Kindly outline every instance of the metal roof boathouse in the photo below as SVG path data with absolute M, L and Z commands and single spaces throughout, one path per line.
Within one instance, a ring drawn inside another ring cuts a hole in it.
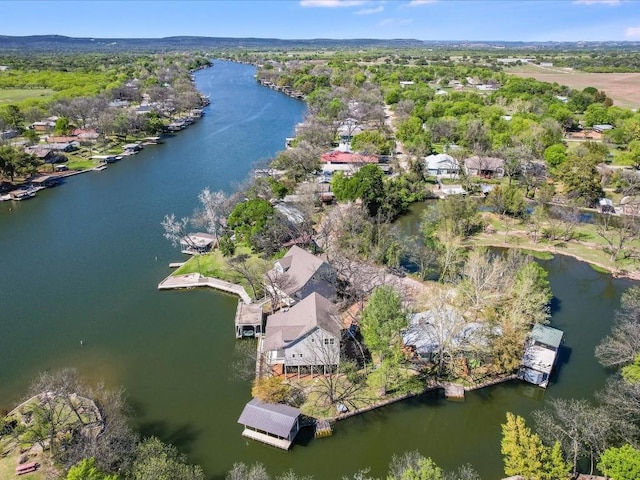
M 535 324 L 525 345 L 525 349 L 521 367 L 518 374 L 518 378 L 533 384 L 546 388 L 549 382 L 550 376 L 556 361 L 564 333 L 560 330 L 540 324 Z
M 301 410 L 287 405 L 267 403 L 254 398 L 246 405 L 237 421 L 244 426 L 243 436 L 286 450 L 289 449 L 295 437 L 300 429 L 300 420 Z

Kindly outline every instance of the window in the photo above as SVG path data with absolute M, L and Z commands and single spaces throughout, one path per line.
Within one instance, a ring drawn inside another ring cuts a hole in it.
M 314 343 L 315 341 L 315 339 L 313 338 L 311 338 L 311 343 Z
M 329 344 L 329 339 L 325 338 L 324 340 L 324 344 L 327 345 Z
M 294 352 L 292 355 L 292 358 L 295 358 L 296 356 L 296 355 Z
M 330 338 L 329 341 L 329 342 L 332 346 L 334 343 L 334 338 Z
M 302 352 L 301 354 L 300 352 L 299 357 L 302 358 L 303 356 Z

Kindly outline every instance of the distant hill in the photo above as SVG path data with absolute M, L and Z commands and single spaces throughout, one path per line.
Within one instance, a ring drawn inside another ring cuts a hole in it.
M 512 42 L 490 41 L 425 41 L 413 39 L 311 39 L 291 40 L 260 38 L 243 38 L 180 36 L 160 38 L 80 38 L 57 35 L 13 36 L 0 35 L 0 52 L 28 53 L 33 52 L 120 52 L 124 51 L 143 52 L 152 52 L 198 50 L 214 50 L 242 48 L 253 49 L 288 49 L 323 48 L 327 49 L 346 48 L 392 48 L 475 49 L 540 50 L 606 49 L 636 49 L 640 47 L 640 42 Z

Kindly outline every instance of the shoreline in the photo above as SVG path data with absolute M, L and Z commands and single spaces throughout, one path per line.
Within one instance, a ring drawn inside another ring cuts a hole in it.
M 568 251 L 559 250 L 558 247 L 551 245 L 528 244 L 524 245 L 520 244 L 514 244 L 495 241 L 491 239 L 498 234 L 491 234 L 481 243 L 477 243 L 473 241 L 462 243 L 468 247 L 482 247 L 503 248 L 535 251 L 540 252 L 549 253 L 553 255 L 561 255 L 570 257 L 594 267 L 604 270 L 614 278 L 625 278 L 636 281 L 640 281 L 640 270 L 630 270 L 620 269 L 607 265 L 595 260 L 589 260 L 578 254 Z M 523 238 L 519 236 L 516 238 Z

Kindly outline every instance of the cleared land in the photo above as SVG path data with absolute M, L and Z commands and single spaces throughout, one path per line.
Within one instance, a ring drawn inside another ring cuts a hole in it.
M 531 77 L 537 80 L 552 83 L 556 82 L 576 89 L 582 89 L 590 86 L 604 91 L 613 100 L 615 105 L 628 108 L 640 108 L 640 73 L 587 73 L 574 70 L 566 70 L 562 68 L 550 67 L 541 67 L 534 65 L 524 65 L 519 67 L 507 68 L 505 72 L 526 78 Z
M 43 99 L 51 96 L 55 93 L 54 90 L 48 89 L 0 89 L 0 105 L 5 104 L 18 103 L 25 100 L 34 98 Z

